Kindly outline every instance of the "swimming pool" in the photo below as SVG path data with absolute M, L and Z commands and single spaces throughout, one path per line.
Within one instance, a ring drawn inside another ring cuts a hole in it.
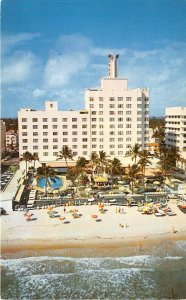
M 48 179 L 50 183 L 50 187 L 53 189 L 58 189 L 62 187 L 63 186 L 63 182 L 61 177 L 50 177 Z M 37 187 L 38 186 L 41 188 L 45 188 L 46 186 L 46 180 L 45 178 L 41 178 L 37 183 Z M 51 180 L 51 178 L 55 179 L 53 180 Z M 49 186 L 48 182 L 47 185 L 48 186 Z

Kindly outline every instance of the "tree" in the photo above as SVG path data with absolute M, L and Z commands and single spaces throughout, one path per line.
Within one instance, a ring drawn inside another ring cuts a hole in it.
M 137 142 L 132 148 L 131 146 L 129 152 L 124 156 L 129 157 L 131 157 L 132 161 L 134 160 L 135 165 L 136 163 L 137 157 L 139 157 L 140 150 L 141 144 L 140 146 Z
M 109 164 L 108 157 L 106 153 L 107 152 L 101 151 L 99 151 L 98 159 L 98 163 L 97 164 L 98 168 L 101 172 L 102 176 L 103 174 L 104 173 L 106 168 Z
M 166 178 L 173 168 L 174 167 L 176 166 L 176 162 L 180 161 L 181 159 L 179 151 L 175 146 L 173 146 L 169 148 L 167 148 L 165 144 L 162 143 L 160 149 L 160 159 L 159 163 L 158 163 L 163 174 L 164 178 Z
M 96 167 L 97 169 L 98 161 L 98 157 L 97 153 L 93 152 L 92 152 L 90 156 L 89 165 L 91 168 L 92 172 L 92 176 L 93 176 L 93 172 Z
M 114 175 L 118 175 L 122 174 L 122 165 L 120 160 L 116 158 L 114 158 L 114 159 L 110 161 L 110 166 L 111 174 Z
M 66 164 L 66 165 L 68 168 L 67 159 L 69 159 L 73 160 L 73 155 L 72 151 L 69 147 L 65 145 L 66 146 L 63 146 L 61 151 L 60 151 L 57 159 L 63 159 L 64 157 Z
M 87 171 L 88 160 L 87 160 L 83 157 L 79 157 L 77 161 L 76 160 L 76 165 L 72 168 L 71 168 L 70 172 L 70 176 L 74 177 L 74 178 L 78 179 L 78 183 L 79 182 L 81 181 L 84 185 L 87 181 L 89 181 L 87 173 L 88 169 Z
M 140 159 L 139 160 L 138 165 L 140 165 L 142 171 L 143 177 L 143 185 L 144 185 L 145 169 L 147 165 L 152 164 L 150 160 L 149 159 L 149 154 L 147 150 L 144 150 L 140 151 L 139 155 Z
M 32 159 L 32 154 L 30 152 L 26 151 L 27 152 L 23 153 L 21 160 L 24 160 L 26 164 L 26 177 L 27 179 L 28 165 L 28 161 L 29 163 Z
M 47 188 L 52 186 L 53 185 L 51 184 L 56 182 L 56 178 L 60 178 L 56 175 L 56 173 L 53 169 L 52 170 L 50 166 L 46 166 L 46 164 L 42 164 L 42 167 L 37 168 L 37 180 L 44 178 L 45 180 L 45 194 L 47 197 L 47 190 L 48 190 Z
M 32 156 L 32 160 L 34 160 L 34 170 L 35 168 L 35 162 L 40 160 L 39 159 L 37 152 L 36 154 L 35 152 Z
M 127 177 L 129 177 L 131 184 L 131 189 L 133 195 L 134 189 L 134 184 L 137 176 L 140 171 L 140 166 L 136 164 L 133 164 L 131 167 L 129 164 L 129 168 L 127 173 Z

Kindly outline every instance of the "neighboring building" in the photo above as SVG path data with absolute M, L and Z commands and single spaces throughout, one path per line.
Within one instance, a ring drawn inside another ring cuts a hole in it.
M 171 108 L 166 108 L 166 117 L 165 130 L 166 144 L 168 147 L 173 146 L 177 147 L 179 151 L 182 158 L 182 162 L 178 162 L 178 166 L 185 170 L 186 172 L 186 107 L 169 107 Z
M 5 154 L 6 150 L 6 128 L 5 121 L 4 123 L 2 119 L 1 121 L 1 157 Z
M 87 89 L 85 93 L 85 110 L 75 111 L 59 111 L 57 101 L 46 101 L 44 112 L 31 109 L 22 109 L 18 112 L 19 130 L 19 147 L 20 155 L 27 151 L 32 153 L 36 152 L 41 161 L 55 161 L 57 156 L 63 145 L 67 145 L 72 149 L 75 156 L 75 160 L 80 156 L 84 156 L 89 159 L 91 152 L 105 151 L 112 159 L 116 157 L 123 161 L 126 153 L 136 143 L 141 144 L 142 149 L 148 149 L 149 109 L 149 89 L 128 89 L 128 79 L 118 78 L 118 55 L 109 54 L 109 77 L 101 78 L 101 88 Z
M 151 155 L 156 155 L 157 157 L 159 153 L 160 141 L 159 143 L 159 138 L 157 138 L 153 137 L 154 132 L 158 129 L 156 127 L 153 131 L 153 128 L 149 128 L 149 137 L 148 150 Z
M 10 151 L 17 150 L 18 146 L 18 134 L 17 132 L 13 130 L 10 130 L 6 132 L 6 147 L 7 151 Z

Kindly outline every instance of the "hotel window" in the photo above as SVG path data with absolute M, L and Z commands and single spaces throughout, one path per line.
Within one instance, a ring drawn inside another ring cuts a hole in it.
M 126 115 L 131 115 L 131 111 L 126 111 Z
M 27 122 L 27 118 L 22 118 L 22 122 Z
M 115 120 L 115 118 L 109 118 L 109 119 L 110 122 L 114 122 Z
M 33 132 L 33 136 L 38 136 L 38 132 Z
M 127 143 L 126 148 L 130 148 L 131 146 L 132 145 L 128 144 Z
M 32 118 L 32 122 L 38 122 L 38 118 Z
M 57 138 L 53 138 L 53 142 L 58 142 L 58 139 Z
M 67 129 L 68 127 L 68 125 L 62 125 L 62 126 L 63 129 Z
M 118 138 L 118 142 L 123 142 L 123 138 Z
M 103 97 L 99 97 L 99 101 L 103 101 Z
M 37 150 L 38 148 L 38 146 L 33 146 L 33 150 Z
M 82 141 L 83 142 L 87 142 L 89 140 L 87 138 L 83 138 Z
M 115 124 L 111 124 L 110 123 L 109 128 L 115 128 Z
M 87 151 L 83 151 L 82 153 L 83 155 L 87 155 Z
M 131 108 L 131 104 L 126 104 L 126 108 Z
M 57 122 L 57 118 L 52 118 L 52 122 Z
M 142 99 L 143 98 L 139 97 L 138 96 L 137 101 L 142 101 Z
M 141 135 L 141 131 L 137 131 L 137 135 Z
M 48 142 L 48 139 L 43 139 L 44 144 L 46 142 Z
M 53 149 L 58 149 L 58 145 L 53 145 Z
M 76 156 L 77 154 L 77 152 L 73 152 L 73 156 Z
M 63 132 L 63 135 L 68 135 L 68 132 Z
M 114 151 L 110 151 L 110 155 L 115 155 L 115 152 Z
M 123 131 L 118 131 L 118 135 L 123 135 Z
M 42 118 L 43 122 L 48 122 L 48 118 L 43 118 L 43 120 Z
M 105 120 L 103 118 L 99 118 L 99 121 L 102 122 Z
M 110 116 L 111 115 L 114 115 L 116 113 L 113 111 L 109 111 Z
M 109 100 L 110 101 L 114 101 L 115 100 L 114 97 L 110 97 Z
M 99 135 L 104 135 L 103 131 L 101 131 L 100 130 Z
M 27 129 L 27 125 L 22 125 L 22 129 Z
M 111 149 L 115 148 L 115 146 L 116 145 L 112 144 L 109 146 Z
M 123 122 L 123 118 L 118 118 L 118 122 Z
M 58 127 L 58 125 L 52 125 L 52 126 L 53 129 L 57 129 Z
M 38 125 L 33 125 L 33 129 L 38 129 Z
M 92 131 L 92 135 L 96 135 L 96 131 Z
M 137 141 L 141 141 L 141 137 L 139 137 L 138 136 Z
M 92 122 L 95 122 L 96 120 L 96 118 L 92 118 Z
M 67 118 L 62 118 L 62 122 L 67 122 Z
M 22 132 L 22 136 L 27 136 L 27 132 Z
M 77 118 L 72 118 L 72 122 L 77 122 Z
M 141 111 L 137 111 L 138 116 L 139 115 L 143 113 Z
M 28 148 L 28 146 L 23 146 L 23 150 L 27 150 Z
M 48 129 L 48 125 L 43 125 L 43 129 Z
M 94 101 L 94 98 L 93 97 L 89 97 L 89 101 Z
M 73 131 L 72 134 L 73 135 L 77 135 L 77 131 Z
M 118 151 L 118 155 L 123 155 L 123 151 Z
M 68 140 L 67 138 L 63 138 L 63 142 L 65 143 L 69 141 Z
M 123 104 L 118 104 L 118 108 L 123 108 Z
M 72 128 L 75 129 L 77 128 L 77 125 L 72 125 Z
M 72 149 L 77 149 L 77 145 L 72 145 Z
M 90 104 L 89 106 L 90 108 L 94 108 L 94 104 Z
M 23 143 L 27 143 L 29 141 L 27 139 L 23 139 L 22 141 Z
M 123 101 L 123 97 L 118 97 L 118 101 Z
M 103 111 L 99 111 L 99 115 L 103 115 Z
M 100 129 L 104 128 L 104 126 L 105 125 L 101 124 L 99 126 Z
M 58 152 L 53 152 L 53 156 L 58 156 Z
M 115 135 L 115 132 L 114 131 L 110 131 L 110 135 Z
M 110 138 L 109 140 L 110 142 L 114 142 L 115 140 L 115 138 Z
M 130 122 L 129 121 L 131 122 L 133 120 L 130 118 L 126 118 L 126 121 Z
M 48 145 L 43 145 L 43 149 L 48 149 Z
M 126 97 L 126 101 L 131 101 L 133 99 L 130 97 Z
M 72 138 L 72 142 L 77 142 L 77 138 Z
M 33 143 L 38 143 L 38 139 L 33 139 Z
M 43 156 L 48 156 L 48 152 L 43 152 Z
M 58 134 L 58 132 L 53 132 L 53 136 L 59 135 Z
M 94 144 L 93 143 L 92 148 L 96 148 L 96 146 L 98 145 Z
M 126 124 L 126 128 L 131 128 L 131 124 Z
M 104 149 L 104 145 L 100 145 L 99 148 L 100 149 Z
M 127 142 L 131 141 L 131 139 L 132 138 L 128 137 L 126 139 Z
M 87 135 L 87 131 L 82 131 L 82 135 Z
M 109 105 L 110 108 L 114 108 L 115 106 L 115 104 L 109 104 Z
M 137 108 L 141 108 L 143 106 L 141 104 L 137 104 Z
M 98 125 L 94 124 L 90 127 L 92 128 L 96 128 L 97 126 Z
M 123 128 L 123 124 L 118 124 L 118 128 Z
M 97 139 L 96 138 L 92 138 L 92 142 L 96 142 Z
M 92 115 L 96 115 L 96 111 L 92 111 L 91 113 Z
M 99 108 L 103 108 L 103 104 L 99 104 Z
M 53 106 L 52 102 L 51 104 L 50 102 L 50 108 L 54 107 Z
M 137 121 L 142 121 L 142 118 L 141 117 L 137 117 Z M 147 117 L 147 119 L 148 119 L 148 118 Z
M 104 139 L 102 138 L 99 139 L 100 142 L 104 142 Z
M 123 111 L 118 111 L 118 115 L 123 115 Z
M 123 144 L 118 144 L 118 148 L 121 148 L 119 149 L 123 148 Z
M 86 122 L 87 120 L 87 118 L 82 118 L 82 122 Z
M 84 124 L 83 123 L 82 128 L 87 128 L 87 126 L 88 125 Z
M 87 145 L 82 145 L 82 148 L 87 148 Z
M 142 127 L 141 124 L 137 124 L 137 128 L 141 128 Z

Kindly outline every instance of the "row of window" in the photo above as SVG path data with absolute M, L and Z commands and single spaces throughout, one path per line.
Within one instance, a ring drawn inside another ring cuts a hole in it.
M 110 103 L 112 104 L 109 104 L 109 108 L 117 108 L 115 107 L 120 108 L 124 108 L 124 106 L 125 105 L 121 104 L 115 105 L 114 103 Z M 90 103 L 89 106 L 90 109 L 97 107 L 92 103 Z M 126 104 L 125 108 L 126 107 L 127 108 L 132 108 L 132 104 Z M 142 104 L 137 104 L 137 108 L 142 108 Z M 99 104 L 99 108 L 103 108 L 104 107 L 103 104 Z M 145 104 L 144 107 L 147 108 L 149 107 L 149 104 Z
M 116 101 L 114 100 L 122 101 L 126 99 L 126 101 L 132 101 L 132 97 L 125 97 L 127 98 L 121 97 L 115 97 L 117 98 L 113 97 L 109 97 L 109 101 Z M 94 97 L 89 97 L 89 101 L 93 101 L 95 100 Z M 147 97 L 143 98 L 144 102 L 145 100 L 146 102 L 150 100 L 148 99 L 150 98 Z M 137 101 L 142 101 L 142 98 L 140 96 L 139 98 L 138 96 Z M 103 101 L 104 100 L 103 97 L 99 97 L 99 101 Z M 106 98 L 105 100 L 107 100 Z
M 67 118 L 62 118 L 62 122 L 68 122 L 71 121 Z M 47 118 L 42 118 L 42 122 L 49 122 L 49 119 Z M 51 118 L 52 122 L 57 122 L 60 120 L 57 118 L 52 118 L 52 120 Z M 73 122 L 76 122 L 80 119 L 76 118 L 71 118 L 72 123 Z M 38 118 L 32 118 L 32 122 L 38 122 Z M 22 118 L 22 122 L 27 122 L 28 119 L 26 118 Z M 82 122 L 86 122 L 87 120 L 87 118 L 82 118 Z

